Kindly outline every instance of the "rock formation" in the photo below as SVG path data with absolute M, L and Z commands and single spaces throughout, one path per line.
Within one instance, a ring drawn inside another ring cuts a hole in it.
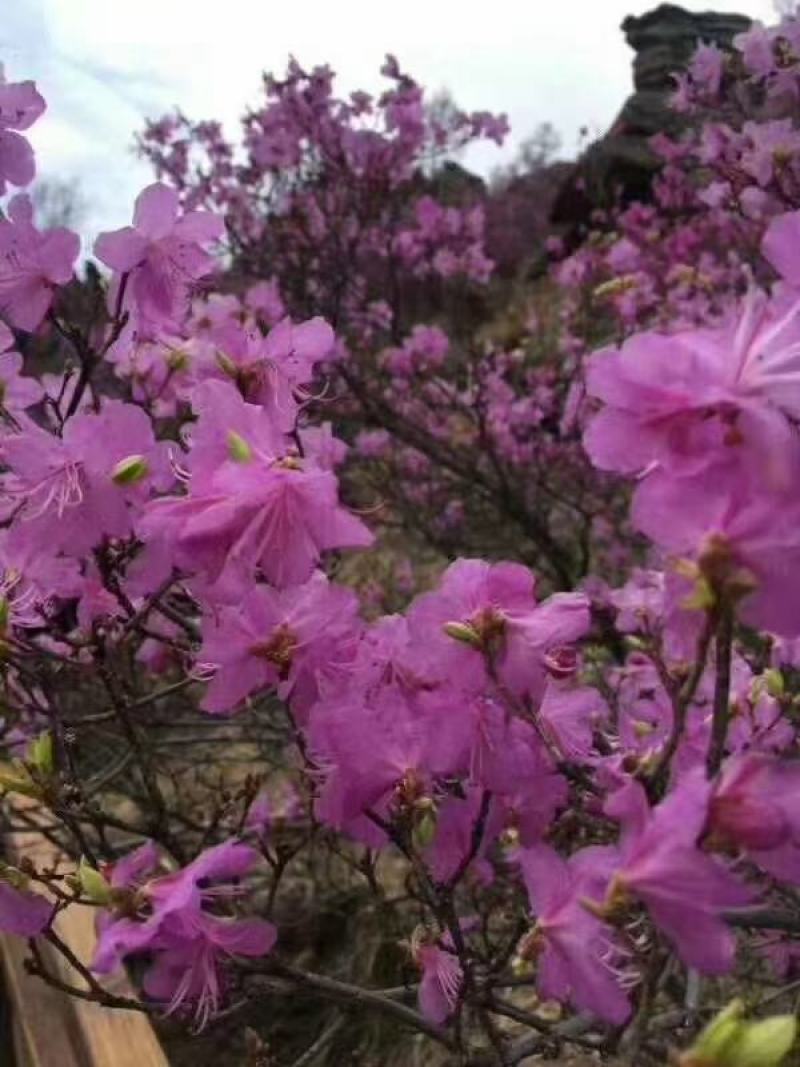
M 678 6 L 666 3 L 641 16 L 625 18 L 621 28 L 634 52 L 633 69 L 634 92 L 626 101 L 608 133 L 587 149 L 557 197 L 552 211 L 552 221 L 574 227 L 587 221 L 592 209 L 605 204 L 619 192 L 624 200 L 646 199 L 651 179 L 658 162 L 648 145 L 649 137 L 661 131 L 674 134 L 680 131 L 684 119 L 669 109 L 668 99 L 675 86 L 671 74 L 685 68 L 698 42 L 713 43 L 730 50 L 734 36 L 750 28 L 751 20 L 745 16 L 712 12 L 692 13 Z

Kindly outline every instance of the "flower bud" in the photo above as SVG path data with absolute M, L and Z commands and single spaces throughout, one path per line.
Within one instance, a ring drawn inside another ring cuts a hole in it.
M 10 763 L 0 763 L 0 793 L 17 793 L 38 799 L 42 799 L 42 789 L 32 777 L 30 772 L 21 761 L 15 760 Z
M 52 734 L 48 732 L 44 732 L 31 741 L 26 752 L 26 762 L 33 766 L 36 770 L 46 775 L 51 774 L 54 769 L 54 750 Z
M 144 456 L 135 454 L 124 458 L 112 468 L 111 479 L 118 486 L 134 485 L 143 480 L 149 473 L 149 464 Z
M 424 848 L 430 845 L 434 838 L 437 824 L 436 813 L 434 809 L 430 808 L 424 811 L 414 827 L 412 837 L 415 848 L 419 849 Z
M 28 888 L 30 881 L 28 875 L 21 870 L 17 868 L 0 861 L 0 881 L 5 883 L 20 891 Z
M 698 557 L 698 565 L 700 573 L 707 583 L 715 598 L 723 598 L 729 603 L 734 603 L 754 590 L 757 585 L 755 577 L 745 568 L 738 564 L 731 544 L 723 534 L 715 533 L 706 538 Z
M 86 859 L 82 856 L 77 872 L 77 878 L 81 890 L 92 902 L 105 905 L 111 902 L 111 887 L 101 872 L 87 863 Z
M 638 739 L 642 740 L 650 736 L 655 732 L 656 728 L 653 724 L 644 720 L 633 720 L 632 727 L 634 735 Z
M 231 378 L 236 379 L 240 370 L 235 363 L 221 351 L 216 351 L 216 362 L 222 371 Z
M 771 668 L 764 671 L 763 677 L 767 693 L 773 698 L 778 699 L 784 695 L 785 689 L 784 677 L 781 671 L 775 668 Z
M 243 463 L 248 462 L 252 459 L 253 453 L 251 447 L 243 437 L 234 430 L 229 430 L 227 435 L 228 449 L 229 456 L 233 461 Z
M 172 349 L 167 358 L 166 363 L 168 370 L 174 373 L 180 372 L 186 370 L 190 364 L 190 358 L 188 353 L 182 349 Z
M 544 659 L 545 668 L 552 677 L 559 679 L 569 678 L 576 673 L 578 666 L 578 654 L 574 648 L 567 646 L 560 646 L 546 653 Z
M 692 590 L 680 601 L 680 607 L 688 611 L 709 611 L 716 605 L 716 596 L 711 586 L 705 577 L 699 576 L 695 580 Z
M 511 961 L 511 969 L 512 973 L 515 977 L 522 978 L 527 977 L 534 973 L 534 966 L 531 960 L 515 955 Z
M 443 630 L 446 635 L 454 639 L 477 649 L 482 647 L 480 637 L 472 626 L 456 621 L 444 623 Z
M 303 470 L 303 463 L 301 457 L 295 454 L 290 454 L 276 461 L 275 466 L 284 470 L 293 470 L 298 471 Z
M 699 1035 L 691 1049 L 680 1058 L 680 1067 L 727 1067 L 729 1054 L 738 1043 L 743 1024 L 744 1003 L 738 997 L 720 1011 Z
M 638 652 L 646 649 L 647 645 L 645 641 L 636 635 L 626 634 L 623 639 L 624 644 L 627 650 Z
M 797 1036 L 797 1019 L 791 1015 L 783 1015 L 745 1024 L 730 1059 L 730 1067 L 778 1067 L 793 1047 Z
M 631 274 L 619 276 L 598 285 L 593 290 L 592 295 L 595 300 L 598 300 L 618 295 L 626 292 L 636 287 L 637 281 L 635 275 Z

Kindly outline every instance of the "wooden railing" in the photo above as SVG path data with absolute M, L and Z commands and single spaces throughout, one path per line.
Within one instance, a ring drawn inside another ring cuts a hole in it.
M 23 939 L 4 936 L 0 941 L 6 994 L 10 1001 L 15 1067 L 170 1067 L 147 1016 L 139 1012 L 109 1009 L 88 1001 L 66 996 L 25 971 L 24 962 L 29 950 Z M 13 798 L 17 814 L 32 826 L 30 832 L 15 833 L 7 840 L 6 852 L 11 862 L 26 855 L 40 868 L 59 865 L 59 870 L 69 871 L 71 862 L 35 827 L 37 822 L 50 821 L 31 800 Z M 55 931 L 82 962 L 91 960 L 95 940 L 94 919 L 91 908 L 70 907 L 55 920 Z M 43 963 L 50 974 L 71 986 L 86 988 L 83 980 L 62 955 L 45 943 L 41 948 Z M 111 993 L 128 996 L 133 994 L 125 976 L 121 974 L 105 984 Z M 5 1067 L 7 1062 L 0 1048 L 0 1064 Z

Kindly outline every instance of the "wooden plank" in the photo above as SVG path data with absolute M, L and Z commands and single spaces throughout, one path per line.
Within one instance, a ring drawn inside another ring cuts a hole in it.
M 2 944 L 5 984 L 5 991 L 11 1003 L 14 1050 L 16 1067 L 87 1067 L 80 1035 L 73 1012 L 64 1006 L 64 996 L 40 980 L 25 973 L 23 962 L 27 954 L 27 945 L 21 938 L 5 937 Z
M 137 1012 L 109 1009 L 88 1001 L 62 995 L 39 979 L 26 974 L 22 965 L 26 947 L 20 940 L 8 937 L 2 943 L 9 994 L 12 998 L 15 1017 L 15 1034 L 23 1067 L 170 1067 L 147 1015 Z M 71 907 L 59 915 L 55 923 L 56 932 L 82 962 L 89 962 L 96 941 L 93 910 L 85 907 Z M 38 866 L 58 866 L 65 871 L 74 870 L 74 863 L 66 857 L 42 834 L 33 829 L 28 833 L 14 834 L 8 845 L 14 859 L 28 857 Z M 59 952 L 43 943 L 42 953 L 45 964 L 55 976 L 72 985 L 85 987 L 83 980 Z M 14 807 L 26 820 L 48 822 L 52 817 L 38 809 L 36 803 L 24 798 L 14 797 Z M 103 981 L 110 992 L 126 996 L 134 995 L 126 976 L 121 973 Z

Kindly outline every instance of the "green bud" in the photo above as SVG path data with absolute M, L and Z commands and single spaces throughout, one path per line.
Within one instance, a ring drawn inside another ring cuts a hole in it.
M 535 967 L 533 961 L 529 960 L 515 954 L 510 963 L 512 974 L 516 977 L 521 978 L 530 976 L 535 973 Z
M 744 1024 L 734 1050 L 725 1062 L 725 1067 L 778 1067 L 793 1047 L 797 1036 L 797 1020 L 792 1014 L 772 1017 L 752 1023 Z
M 626 634 L 623 640 L 626 648 L 632 651 L 641 651 L 647 648 L 646 642 L 637 636 L 630 634 Z
M 743 1020 L 744 1008 L 743 1002 L 737 998 L 716 1015 L 698 1037 L 691 1049 L 680 1059 L 683 1065 L 705 1064 L 726 1067 L 732 1062 L 729 1057 L 738 1044 L 745 1024 Z
M 692 591 L 681 600 L 680 607 L 690 611 L 709 611 L 715 606 L 717 598 L 712 586 L 704 576 L 698 576 L 695 581 Z
M 229 456 L 234 461 L 243 463 L 248 462 L 252 459 L 253 453 L 251 447 L 243 437 L 234 430 L 229 430 L 227 435 Z
M 52 735 L 48 732 L 44 732 L 30 742 L 26 754 L 26 761 L 42 774 L 49 775 L 54 771 L 54 748 Z
M 119 486 L 135 485 L 149 474 L 149 465 L 144 456 L 134 454 L 124 458 L 115 465 L 111 473 L 112 481 Z
M 13 888 L 21 891 L 27 889 L 31 879 L 22 871 L 17 868 L 0 861 L 0 881 L 12 886 Z
M 784 678 L 782 673 L 779 669 L 770 668 L 764 672 L 763 677 L 768 694 L 774 698 L 778 699 L 784 695 L 785 689 Z
M 111 900 L 111 887 L 101 872 L 87 863 L 86 859 L 82 856 L 77 873 L 78 882 L 83 893 L 93 902 L 99 904 L 108 904 Z
M 637 281 L 635 275 L 629 274 L 620 276 L 600 284 L 593 291 L 592 296 L 596 299 L 602 299 L 609 296 L 614 296 L 636 287 Z
M 437 822 L 435 810 L 429 809 L 424 812 L 419 820 L 416 824 L 413 831 L 413 843 L 416 848 L 424 848 L 431 844 L 435 835 Z
M 456 640 L 469 645 L 479 650 L 482 646 L 480 637 L 473 627 L 463 623 L 454 621 L 445 623 L 443 629 L 446 635 Z
M 8 763 L 0 763 L 0 793 L 17 793 L 39 799 L 42 797 L 42 788 L 34 781 L 28 768 L 19 760 L 15 760 Z
M 190 363 L 190 359 L 189 355 L 185 350 L 179 349 L 173 349 L 169 354 L 166 361 L 168 369 L 173 372 L 179 372 L 187 369 Z
M 3 596 L 0 600 L 0 633 L 5 634 L 7 630 L 10 616 L 10 605 L 8 599 Z
M 216 351 L 216 360 L 219 367 L 225 374 L 234 379 L 238 378 L 239 369 L 235 363 L 221 351 Z

